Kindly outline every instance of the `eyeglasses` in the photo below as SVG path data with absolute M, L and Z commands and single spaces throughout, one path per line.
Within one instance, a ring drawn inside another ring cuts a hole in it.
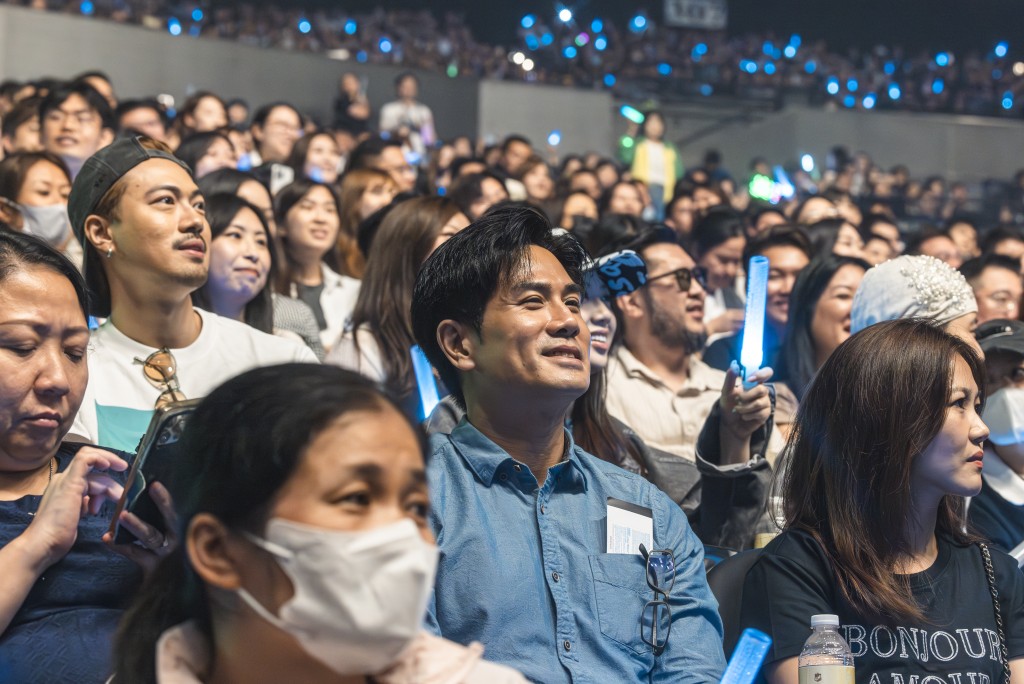
M 176 361 L 168 348 L 161 348 L 151 354 L 145 359 L 134 358 L 134 363 L 142 365 L 145 377 L 156 387 L 162 390 L 155 403 L 155 408 L 161 408 L 172 402 L 184 401 L 186 398 L 180 388 L 177 376 L 177 366 Z
M 96 122 L 98 118 L 97 114 L 90 110 L 66 111 L 58 108 L 50 110 L 45 117 L 46 122 L 62 125 L 68 117 L 73 117 L 80 126 L 87 126 Z
M 695 267 L 691 269 L 682 268 L 652 277 L 648 277 L 646 282 L 647 284 L 663 278 L 674 277 L 680 292 L 688 292 L 694 279 L 702 288 L 707 289 L 706 272 L 702 267 Z
M 655 598 L 645 604 L 640 620 L 641 634 L 643 641 L 651 647 L 655 656 L 659 656 L 666 648 L 672 625 L 670 605 L 660 597 L 668 598 L 675 581 L 675 567 L 672 549 L 653 550 L 649 551 L 641 543 L 639 549 L 646 562 L 646 571 L 647 583 L 654 592 Z

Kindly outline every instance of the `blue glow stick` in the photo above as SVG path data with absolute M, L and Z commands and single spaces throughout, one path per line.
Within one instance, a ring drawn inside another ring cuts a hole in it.
M 439 398 L 431 364 L 422 350 L 418 345 L 414 345 L 409 349 L 419 392 L 421 407 L 423 411 L 422 419 L 426 419 L 439 402 Z
M 760 369 L 763 359 L 763 346 L 766 304 L 766 294 L 769 266 L 769 260 L 763 256 L 755 256 L 750 259 L 748 267 L 748 285 L 740 360 L 744 385 L 747 390 L 754 385 L 747 383 L 747 377 Z
M 755 681 L 772 642 L 769 636 L 753 628 L 746 628 L 734 650 L 722 679 L 720 680 L 721 684 L 751 684 Z

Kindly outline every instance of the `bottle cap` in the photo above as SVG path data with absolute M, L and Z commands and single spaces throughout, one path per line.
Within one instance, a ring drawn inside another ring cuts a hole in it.
M 820 614 L 811 616 L 811 626 L 813 627 L 829 625 L 838 627 L 840 623 L 837 615 L 829 614 Z

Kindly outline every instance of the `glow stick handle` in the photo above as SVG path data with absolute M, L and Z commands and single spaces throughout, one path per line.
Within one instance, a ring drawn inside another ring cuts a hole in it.
M 753 684 L 758 674 L 772 642 L 769 636 L 753 628 L 749 628 L 744 630 L 734 650 L 722 679 L 720 680 L 721 684 Z
M 425 421 L 439 402 L 439 398 L 431 364 L 422 350 L 418 345 L 414 345 L 409 349 L 420 398 L 420 402 L 423 413 L 422 417 Z
M 747 377 L 760 369 L 763 361 L 764 330 L 769 262 L 765 256 L 753 256 L 748 265 L 748 284 L 740 361 L 744 389 L 752 388 L 752 384 L 747 383 Z

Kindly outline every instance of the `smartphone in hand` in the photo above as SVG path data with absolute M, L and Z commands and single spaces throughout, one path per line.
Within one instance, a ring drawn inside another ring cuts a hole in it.
M 147 491 L 150 484 L 157 481 L 169 486 L 178 474 L 177 465 L 183 433 L 190 417 L 200 400 L 194 399 L 180 402 L 173 402 L 155 410 L 149 426 L 140 443 L 122 494 L 109 528 L 117 545 L 135 542 L 135 536 L 128 530 L 120 527 L 119 521 L 122 510 L 126 510 L 136 515 L 146 523 L 163 532 L 167 531 L 163 516 Z

